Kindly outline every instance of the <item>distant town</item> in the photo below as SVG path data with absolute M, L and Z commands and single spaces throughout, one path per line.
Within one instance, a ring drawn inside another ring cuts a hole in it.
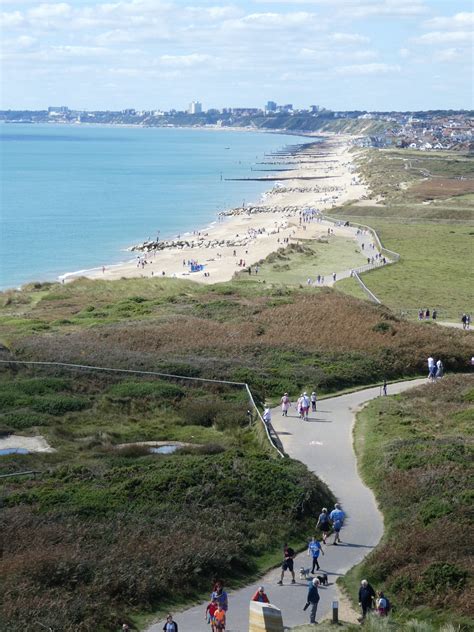
M 38 123 L 134 125 L 154 127 L 201 127 L 224 128 L 229 127 L 299 134 L 313 134 L 318 131 L 343 132 L 359 135 L 357 143 L 364 146 L 412 148 L 423 151 L 442 150 L 474 151 L 474 112 L 463 110 L 442 110 L 406 112 L 333 111 L 318 105 L 311 105 L 306 109 L 294 108 L 292 104 L 280 104 L 269 100 L 264 107 L 232 107 L 220 109 L 213 108 L 205 110 L 200 101 L 192 101 L 186 110 L 138 110 L 129 108 L 118 111 L 92 111 L 71 109 L 67 106 L 51 106 L 46 110 L 31 111 L 15 110 L 0 110 L 0 122 L 31 124 Z

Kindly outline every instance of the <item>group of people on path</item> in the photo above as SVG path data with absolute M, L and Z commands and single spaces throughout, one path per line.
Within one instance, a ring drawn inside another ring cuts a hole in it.
M 425 309 L 427 310 L 420 309 L 418 313 L 418 320 L 428 320 L 431 318 L 430 317 L 434 320 L 438 319 L 437 318 L 437 311 L 438 310 L 434 309 L 430 312 L 429 308 Z
M 367 580 L 363 579 L 360 585 L 358 597 L 359 602 L 362 612 L 359 622 L 363 623 L 369 613 L 374 612 L 377 616 L 386 617 L 389 613 L 391 609 L 391 605 L 389 600 L 382 591 L 376 592 Z
M 428 365 L 428 378 L 430 381 L 434 381 L 443 377 L 444 373 L 444 367 L 440 358 L 436 362 L 432 356 L 430 356 L 427 361 Z
M 303 392 L 297 400 L 296 404 L 296 408 L 300 419 L 308 421 L 309 419 L 309 411 L 316 412 L 317 408 L 317 394 L 314 390 L 309 397 L 307 392 Z M 288 416 L 288 411 L 292 405 L 288 393 L 284 393 L 280 401 L 282 414 L 284 416 Z

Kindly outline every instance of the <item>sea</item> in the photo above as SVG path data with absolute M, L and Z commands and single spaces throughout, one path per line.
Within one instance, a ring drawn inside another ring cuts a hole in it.
M 0 124 L 0 289 L 18 287 L 28 282 L 56 280 L 66 273 L 76 272 L 127 261 L 134 257 L 126 248 L 150 238 L 164 239 L 209 226 L 216 221 L 219 211 L 258 200 L 270 184 L 253 181 L 230 181 L 226 178 L 249 178 L 266 174 L 254 169 L 271 167 L 257 164 L 267 155 L 286 146 L 306 142 L 303 138 L 278 134 L 200 129 L 30 124 Z

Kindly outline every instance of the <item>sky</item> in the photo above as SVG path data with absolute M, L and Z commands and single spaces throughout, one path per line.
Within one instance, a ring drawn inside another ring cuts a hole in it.
M 262 107 L 269 100 L 303 109 L 314 104 L 335 110 L 411 110 L 473 108 L 473 51 L 474 3 L 469 0 L 163 0 L 77 0 L 45 2 L 30 0 L 0 0 L 1 71 L 0 109 L 44 109 L 50 106 L 66 105 L 72 109 L 186 109 L 191 100 L 201 101 L 204 108 L 241 107 Z

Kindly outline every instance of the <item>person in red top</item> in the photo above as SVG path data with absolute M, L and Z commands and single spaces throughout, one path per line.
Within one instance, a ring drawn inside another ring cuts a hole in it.
M 210 603 L 207 605 L 206 612 L 206 621 L 210 624 L 211 628 L 211 632 L 215 632 L 216 631 L 215 618 L 215 612 L 216 612 L 218 608 L 218 604 L 216 599 L 212 599 Z
M 264 587 L 260 586 L 253 596 L 252 601 L 265 603 L 269 603 L 269 601 L 268 597 L 264 591 Z

